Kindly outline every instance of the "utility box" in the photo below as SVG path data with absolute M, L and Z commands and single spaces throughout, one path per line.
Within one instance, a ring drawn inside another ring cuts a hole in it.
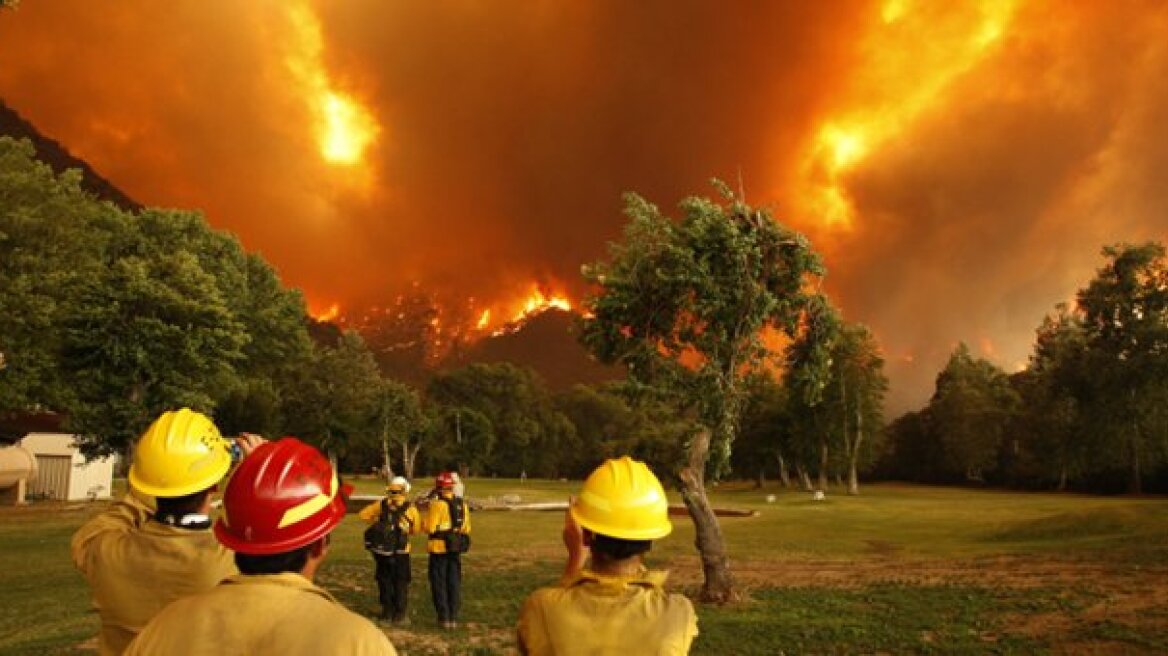
M 109 457 L 87 461 L 76 444 L 75 435 L 59 433 L 29 433 L 18 444 L 36 457 L 38 477 L 29 483 L 27 496 L 31 499 L 48 499 L 64 501 L 107 499 L 112 496 L 114 457 Z

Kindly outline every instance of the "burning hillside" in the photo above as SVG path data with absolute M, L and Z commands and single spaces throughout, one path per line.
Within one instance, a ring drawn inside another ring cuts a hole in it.
M 1167 159 L 1168 6 L 1154 2 L 843 0 L 836 2 L 701 3 L 600 1 L 584 3 L 271 2 L 28 1 L 0 14 L 0 98 L 144 204 L 200 209 L 275 264 L 288 283 L 302 288 L 319 314 L 332 307 L 353 322 L 420 285 L 442 300 L 435 331 L 445 346 L 496 332 L 519 315 L 534 279 L 556 280 L 539 304 L 581 299 L 580 265 L 603 256 L 605 243 L 620 236 L 620 193 L 631 189 L 666 207 L 689 194 L 708 194 L 711 175 L 742 184 L 752 205 L 772 205 L 778 218 L 807 233 L 827 258 L 829 290 L 850 319 L 870 324 L 889 356 L 895 406 L 921 402 L 955 341 L 990 344 L 1003 367 L 1023 360 L 1042 315 L 1089 277 L 1103 243 L 1160 239 L 1168 232 L 1168 194 L 1160 181 Z

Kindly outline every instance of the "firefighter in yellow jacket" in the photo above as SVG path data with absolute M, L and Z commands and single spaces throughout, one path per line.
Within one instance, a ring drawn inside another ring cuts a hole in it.
M 155 617 L 131 644 L 127 655 L 245 654 L 252 656 L 297 654 L 362 656 L 397 654 L 385 634 L 367 619 L 345 608 L 312 580 L 328 553 L 330 532 L 344 519 L 347 495 L 327 459 L 315 449 L 292 437 L 263 444 L 242 462 L 226 486 L 223 513 L 214 526 L 215 537 L 234 552 L 240 574 L 228 578 L 213 589 L 174 602 Z
M 404 625 L 410 623 L 407 612 L 409 585 L 412 580 L 409 536 L 422 531 L 422 523 L 417 508 L 406 499 L 410 486 L 405 477 L 397 476 L 392 479 L 388 487 L 386 497 L 363 508 L 358 516 L 370 525 L 365 534 L 365 547 L 373 556 L 375 563 L 375 579 L 378 585 L 382 620 Z
M 642 561 L 652 542 L 671 533 L 666 496 L 658 479 L 645 464 L 626 457 L 606 461 L 589 476 L 578 499 L 571 500 L 565 520 L 564 539 L 570 557 L 559 586 L 538 589 L 527 598 L 521 610 L 518 627 L 519 653 L 536 656 L 574 654 L 687 654 L 698 632 L 696 614 L 690 601 L 682 595 L 667 593 L 663 587 L 667 573 L 647 570 Z M 585 566 L 585 546 L 591 553 L 591 561 Z
M 187 408 L 164 413 L 141 435 L 128 476 L 132 492 L 80 528 L 72 538 L 71 557 L 91 586 L 93 601 L 101 620 L 98 648 L 100 655 L 121 654 L 131 640 L 152 617 L 176 599 L 212 588 L 221 580 L 237 572 L 230 552 L 217 543 L 212 534 L 209 513 L 214 489 L 232 465 L 231 447 L 209 418 Z M 262 438 L 252 437 L 240 445 L 250 450 Z M 152 509 L 147 497 L 153 497 L 157 510 Z
M 425 528 L 429 535 L 427 546 L 429 555 L 428 574 L 432 598 L 438 620 L 446 629 L 456 628 L 461 604 L 461 555 L 469 548 L 471 525 L 469 508 L 464 499 L 454 496 L 454 478 L 450 472 L 442 472 L 436 477 L 435 488 L 426 513 Z

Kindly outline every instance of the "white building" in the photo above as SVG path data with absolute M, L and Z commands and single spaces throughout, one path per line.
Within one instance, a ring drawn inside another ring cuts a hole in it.
M 37 462 L 37 478 L 29 483 L 28 496 L 33 499 L 42 498 L 67 501 L 111 498 L 114 463 L 113 457 L 92 460 L 87 462 L 77 446 L 73 435 L 58 433 L 29 433 L 17 444 L 34 454 Z

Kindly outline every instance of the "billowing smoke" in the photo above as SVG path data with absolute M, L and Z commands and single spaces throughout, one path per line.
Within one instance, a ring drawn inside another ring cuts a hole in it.
M 811 236 L 828 257 L 830 290 L 849 319 L 870 324 L 884 346 L 893 378 L 893 411 L 922 402 L 948 352 L 961 339 L 1010 370 L 1025 361 L 1034 327 L 1055 303 L 1068 300 L 1096 268 L 1102 243 L 1166 238 L 1168 134 L 1168 7 L 1159 2 L 1071 3 L 999 0 L 964 5 L 916 0 L 813 2 L 451 2 L 134 1 L 29 0 L 0 15 L 0 97 L 128 192 L 147 204 L 197 208 L 266 257 L 319 308 L 381 302 L 415 283 L 461 303 L 472 296 L 482 308 L 528 294 L 533 283 L 579 296 L 579 264 L 600 257 L 622 226 L 620 192 L 634 189 L 666 207 L 690 193 L 711 194 L 708 177 L 721 177 Z M 347 116 L 328 97 L 376 123 L 374 134 L 340 134 L 361 153 L 346 163 L 323 157 L 322 130 Z

